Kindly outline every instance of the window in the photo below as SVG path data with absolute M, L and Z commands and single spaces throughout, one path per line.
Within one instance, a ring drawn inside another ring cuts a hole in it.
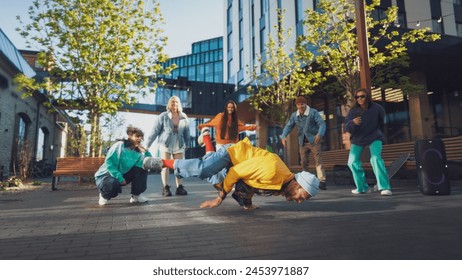
M 239 54 L 239 69 L 242 70 L 243 68 L 243 59 L 244 59 L 243 57 L 244 53 L 243 49 L 240 49 Z
M 211 50 L 215 50 L 218 49 L 219 40 L 217 39 L 215 39 L 211 41 L 210 44 L 210 48 Z
M 440 19 L 432 19 L 432 31 L 436 33 L 443 33 L 443 29 L 442 20 Z
M 219 61 L 221 62 L 215 62 L 214 65 L 214 73 L 215 79 L 214 77 L 214 82 L 221 83 L 223 80 L 223 62 Z
M 20 155 L 22 151 L 30 152 L 27 150 L 32 148 L 31 145 L 33 143 L 28 143 L 28 130 L 31 120 L 26 113 L 18 113 L 15 119 L 14 136 L 14 140 L 13 147 L 11 155 L 11 161 L 10 170 L 18 170 L 22 160 L 24 160 L 24 155 Z
M 205 76 L 204 75 L 205 72 L 204 65 L 198 65 L 197 68 L 197 74 L 196 72 L 197 80 L 200 81 L 204 81 Z
M 228 59 L 227 70 L 228 79 L 229 81 L 232 75 L 231 71 L 232 69 L 232 59 L 230 59 L 229 61 Z
M 232 6 L 229 6 L 227 10 L 227 27 L 229 31 L 232 27 Z
M 239 19 L 242 20 L 243 16 L 243 0 L 239 0 L 238 5 L 239 15 Z
M 261 0 L 260 3 L 261 10 L 260 11 L 262 16 L 266 14 L 267 7 L 266 6 L 266 0 Z
M 204 41 L 202 42 L 201 43 L 201 52 L 204 52 L 209 51 L 209 43 L 208 41 Z
M 228 53 L 232 53 L 232 43 L 233 45 L 232 36 L 232 32 L 228 34 L 228 40 L 227 45 Z
M 296 14 L 295 18 L 296 30 L 296 35 L 298 36 L 302 36 L 303 34 L 303 11 L 302 0 L 296 0 L 296 8 L 295 6 Z
M 462 37 L 462 23 L 457 23 L 456 21 L 457 36 Z
M 194 81 L 196 80 L 196 66 L 191 66 L 193 67 L 189 67 L 188 70 L 188 79 Z
M 27 135 L 27 130 L 28 124 L 27 117 L 22 115 L 19 115 L 18 126 L 18 131 L 17 138 L 19 143 L 23 144 L 26 139 Z
M 266 42 L 265 33 L 265 29 L 262 29 L 260 32 L 260 53 L 263 54 L 265 50 L 265 40 Z
M 39 161 L 45 159 L 46 152 L 46 148 L 48 147 L 49 136 L 49 132 L 47 128 L 45 127 L 43 127 L 39 129 L 37 143 L 37 147 L 36 160 Z
M 313 0 L 313 10 L 316 10 L 317 8 L 317 7 L 319 0 Z

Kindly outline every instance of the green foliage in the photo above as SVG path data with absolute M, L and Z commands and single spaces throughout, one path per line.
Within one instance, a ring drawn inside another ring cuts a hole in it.
M 71 157 L 82 157 L 87 156 L 86 154 L 86 150 L 87 136 L 83 125 L 79 124 L 77 124 L 76 129 L 73 131 L 69 131 L 66 150 L 66 156 Z
M 22 181 L 19 177 L 15 176 L 12 176 L 6 179 L 7 180 L 0 181 L 0 189 L 3 190 L 6 188 L 15 187 L 20 187 L 22 183 Z
M 166 61 L 167 56 L 163 53 L 167 38 L 162 35 L 163 30 L 157 26 L 164 22 L 159 5 L 155 0 L 145 1 L 137 0 L 36 0 L 29 10 L 30 24 L 23 24 L 21 35 L 36 45 L 40 51 L 38 62 L 50 73 L 50 77 L 40 81 L 34 81 L 23 76 L 17 77 L 16 82 L 24 89 L 31 91 L 44 88 L 57 104 L 87 112 L 91 130 L 90 152 L 93 157 L 101 144 L 100 129 L 100 117 L 104 114 L 114 114 L 124 103 L 131 104 L 136 100 L 136 96 L 146 94 L 139 90 L 147 86 L 150 78 L 158 74 L 168 74 L 171 68 L 162 69 L 160 63 Z
M 278 10 L 278 23 L 273 27 L 276 31 L 276 39 L 270 36 L 265 46 L 265 54 L 257 56 L 261 72 L 257 65 L 251 70 L 251 74 L 254 84 L 246 89 L 252 95 L 249 99 L 251 106 L 255 109 L 272 124 L 284 124 L 292 112 L 289 109 L 293 100 L 299 95 L 304 95 L 311 94 L 313 86 L 316 85 L 321 77 L 318 73 L 313 73 L 310 68 L 304 68 L 300 61 L 297 53 L 297 49 L 286 49 L 286 42 L 291 36 L 291 29 L 285 30 L 283 27 L 284 11 Z
M 333 1 L 329 0 L 320 0 L 317 5 L 317 10 L 306 10 L 307 17 L 304 21 L 307 35 L 301 39 L 305 45 L 312 46 L 317 54 L 315 58 L 315 63 L 327 78 L 334 77 L 338 85 L 342 87 L 347 98 L 352 98 L 352 94 L 359 85 L 359 62 L 358 44 L 354 17 L 355 11 L 354 1 L 344 0 Z M 409 66 L 409 58 L 407 52 L 407 45 L 418 41 L 429 42 L 440 39 L 439 34 L 431 34 L 425 29 L 418 29 L 406 31 L 400 30 L 394 27 L 394 23 L 397 19 L 397 7 L 393 6 L 387 10 L 383 19 L 377 20 L 372 17 L 372 12 L 380 4 L 380 0 L 374 0 L 370 5 L 366 5 L 366 20 L 369 49 L 369 58 L 372 86 L 386 88 L 402 88 L 405 92 L 418 90 L 416 86 L 411 84 L 408 78 L 402 75 L 402 69 Z M 304 61 L 312 61 L 312 49 L 305 48 Z

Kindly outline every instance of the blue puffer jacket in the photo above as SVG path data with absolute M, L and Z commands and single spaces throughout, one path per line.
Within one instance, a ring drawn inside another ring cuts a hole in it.
M 292 130 L 296 125 L 298 129 L 298 135 L 299 145 L 303 147 L 304 138 L 305 136 L 312 145 L 316 135 L 324 136 L 326 129 L 326 125 L 320 114 L 317 110 L 313 108 L 307 107 L 309 111 L 308 115 L 299 115 L 298 110 L 292 114 L 288 122 L 284 128 L 281 137 L 285 139 Z
M 148 138 L 147 143 L 147 148 L 149 148 L 158 136 L 158 144 L 169 148 L 172 137 L 171 137 L 174 131 L 174 127 L 172 117 L 172 113 L 169 111 L 160 114 L 158 118 L 155 120 L 153 128 Z M 178 127 L 179 148 L 185 148 L 187 147 L 190 136 L 189 121 L 185 113 L 181 112 Z

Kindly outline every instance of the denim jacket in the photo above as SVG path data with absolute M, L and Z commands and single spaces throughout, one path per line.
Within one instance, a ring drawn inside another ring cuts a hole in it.
M 158 136 L 158 143 L 163 146 L 169 147 L 174 131 L 172 116 L 172 112 L 168 111 L 160 114 L 158 118 L 155 120 L 153 128 L 148 138 L 147 143 L 147 148 L 149 148 Z M 185 113 L 181 112 L 178 127 L 179 147 L 187 147 L 190 136 L 189 121 Z
M 310 143 L 314 143 L 315 136 L 318 135 L 323 136 L 326 130 L 326 125 L 320 114 L 317 110 L 313 108 L 307 107 L 306 111 L 309 110 L 308 114 L 299 115 L 298 110 L 292 114 L 284 128 L 281 137 L 285 139 L 290 132 L 291 132 L 295 125 L 297 125 L 298 131 L 298 137 L 299 145 L 303 146 L 305 136 Z

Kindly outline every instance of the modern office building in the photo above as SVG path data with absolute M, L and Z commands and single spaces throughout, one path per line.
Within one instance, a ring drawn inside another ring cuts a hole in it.
M 167 66 L 176 65 L 176 67 L 169 76 L 162 75 L 158 78 L 167 78 L 176 79 L 179 77 L 185 78 L 191 81 L 197 81 L 219 83 L 223 83 L 223 38 L 219 37 L 192 43 L 192 53 L 185 55 L 171 58 L 162 65 Z
M 390 5 L 398 6 L 399 14 L 396 26 L 401 29 L 428 28 L 433 32 L 442 34 L 442 39 L 432 43 L 417 43 L 409 47 L 411 65 L 405 74 L 409 76 L 414 83 L 422 85 L 427 94 L 410 93 L 405 95 L 400 89 L 388 89 L 374 88 L 372 92 L 373 99 L 384 106 L 387 114 L 386 143 L 410 141 L 421 138 L 448 137 L 462 134 L 462 118 L 459 113 L 462 108 L 462 81 L 460 77 L 462 70 L 462 9 L 461 0 L 383 0 L 372 16 L 379 18 Z M 224 39 L 224 81 L 236 85 L 239 91 L 252 82 L 248 69 L 258 65 L 258 54 L 264 54 L 267 38 L 276 33 L 277 17 L 277 9 L 285 9 L 283 26 L 285 30 L 292 29 L 292 37 L 287 40 L 286 51 L 294 47 L 296 36 L 303 35 L 304 30 L 302 23 L 306 9 L 316 9 L 317 0 L 272 1 L 266 0 L 226 0 L 224 6 L 224 14 L 226 23 Z M 324 96 L 314 94 L 309 97 L 310 105 L 323 113 L 328 126 L 328 132 L 324 140 L 324 149 L 342 149 L 341 125 L 344 118 L 340 105 Z M 292 164 L 297 164 L 296 152 L 290 160 Z M 275 140 L 267 138 L 268 142 Z

